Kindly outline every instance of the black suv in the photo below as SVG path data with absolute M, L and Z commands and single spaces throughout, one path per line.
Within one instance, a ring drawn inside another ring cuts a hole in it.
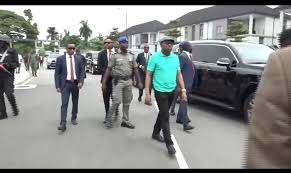
M 231 42 L 228 42 L 216 40 L 210 41 L 211 40 L 203 41 L 189 41 L 192 45 L 194 63 L 196 68 L 196 72 L 198 75 L 191 91 L 190 98 L 191 98 L 221 106 L 231 109 L 239 110 L 243 115 L 247 122 L 250 117 L 250 111 L 252 107 L 254 95 L 262 74 L 265 65 L 269 56 L 274 50 L 267 46 L 259 44 Z

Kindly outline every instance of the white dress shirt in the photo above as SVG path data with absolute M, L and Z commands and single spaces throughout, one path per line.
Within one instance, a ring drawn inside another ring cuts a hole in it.
M 67 73 L 67 78 L 65 79 L 70 80 L 71 80 L 71 70 L 70 59 L 71 59 L 69 54 L 66 54 L 66 59 Z M 72 56 L 72 61 L 74 73 L 74 80 L 77 80 L 76 74 L 75 67 L 74 55 L 70 55 Z
M 107 51 L 107 53 L 108 63 L 110 59 L 110 53 L 108 48 Z M 115 53 L 114 48 L 112 48 L 111 51 L 111 56 Z

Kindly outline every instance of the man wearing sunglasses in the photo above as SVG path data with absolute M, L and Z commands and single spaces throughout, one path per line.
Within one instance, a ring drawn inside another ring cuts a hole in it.
M 72 95 L 72 104 L 73 102 L 72 111 L 71 122 L 74 126 L 78 124 L 77 119 L 78 107 L 79 93 L 79 89 L 81 89 L 84 83 L 85 71 L 82 58 L 78 55 L 74 54 L 75 50 L 75 43 L 68 43 L 66 47 L 66 51 L 67 53 L 57 58 L 56 64 L 55 75 L 55 85 L 57 92 L 61 93 L 62 102 L 61 111 L 61 121 L 58 130 L 65 131 L 66 127 L 67 111 L 69 100 L 70 95 Z
M 97 66 L 100 71 L 101 69 L 101 85 L 104 78 L 105 72 L 107 68 L 109 62 L 113 54 L 115 53 L 113 45 L 113 41 L 111 39 L 107 39 L 104 41 L 104 45 L 105 49 L 98 53 L 98 59 Z M 110 96 L 112 99 L 112 77 L 110 76 L 106 83 L 106 88 L 108 89 L 104 91 L 102 90 L 104 104 L 105 110 L 105 118 L 103 122 L 104 124 L 106 121 L 106 117 L 107 117 L 109 113 L 110 103 Z M 119 113 L 119 111 L 118 106 L 115 112 L 115 117 L 117 120 Z
M 149 59 L 151 55 L 151 53 L 149 51 L 149 44 L 145 44 L 144 47 L 144 52 L 143 52 L 139 54 L 138 55 L 136 61 L 138 65 L 138 68 L 140 76 L 143 86 L 145 86 L 145 82 L 146 70 Z M 144 88 L 140 89 L 139 90 L 139 95 L 138 100 L 140 103 L 143 95 L 143 90 Z
M 111 74 L 113 82 L 113 97 L 112 106 L 109 114 L 106 120 L 105 126 L 108 128 L 112 128 L 112 118 L 113 114 L 122 101 L 123 107 L 123 116 L 121 126 L 132 129 L 136 127 L 130 123 L 129 118 L 129 107 L 133 96 L 132 91 L 132 76 L 134 72 L 136 78 L 137 78 L 139 89 L 143 88 L 142 83 L 141 85 L 140 77 L 138 73 L 136 59 L 133 54 L 128 52 L 128 40 L 126 36 L 122 36 L 117 39 L 120 45 L 120 52 L 113 55 L 108 64 L 102 84 L 102 88 L 103 92 L 106 92 L 107 88 L 106 82 L 108 81 L 110 74 Z

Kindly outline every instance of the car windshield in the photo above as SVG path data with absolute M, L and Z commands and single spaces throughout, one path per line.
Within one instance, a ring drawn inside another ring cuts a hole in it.
M 240 56 L 243 62 L 249 64 L 266 64 L 270 54 L 273 52 L 274 52 L 274 50 L 267 46 L 259 44 L 232 44 L 232 46 L 236 49 Z

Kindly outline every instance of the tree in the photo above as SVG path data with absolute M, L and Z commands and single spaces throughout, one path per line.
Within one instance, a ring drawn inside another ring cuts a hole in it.
M 88 25 L 88 20 L 86 21 L 83 20 L 79 23 L 82 25 L 79 30 L 80 34 L 80 36 L 84 37 L 85 43 L 85 44 L 87 47 L 88 39 L 92 34 L 92 31 Z
M 119 48 L 119 45 L 117 41 L 120 36 L 120 31 L 119 33 L 118 28 L 113 28 L 108 37 L 107 38 L 112 40 L 114 42 L 114 46 L 115 48 Z
M 100 32 L 98 36 L 94 38 L 89 41 L 89 48 L 93 50 L 99 51 L 103 49 L 104 43 L 104 39 L 101 33 Z
M 28 21 L 27 19 L 28 22 L 32 21 L 33 17 L 31 10 L 32 9 L 26 9 L 23 11 L 26 17 L 28 17 Z
M 76 44 L 77 48 L 78 46 L 79 48 L 82 41 L 80 37 L 76 35 L 72 35 L 70 37 L 69 35 L 66 39 L 65 44 L 66 46 L 68 43 L 72 43 L 72 42 Z
M 237 42 L 241 42 L 244 37 L 244 36 L 241 35 L 246 34 L 247 34 L 247 30 L 244 26 L 242 22 L 238 21 L 232 21 L 228 27 L 227 32 L 226 30 L 226 35 L 232 38 L 234 38 L 234 41 Z
M 18 15 L 13 12 L 5 10 L 0 10 L 0 34 L 5 34 L 7 35 L 14 40 L 17 39 L 22 39 L 26 37 L 26 38 L 31 39 L 37 39 L 37 37 L 39 33 L 37 26 L 37 25 L 35 22 L 32 26 L 30 22 L 26 21 L 24 17 Z
M 50 38 L 52 40 L 58 40 L 58 36 L 59 34 L 60 33 L 56 32 L 56 28 L 54 27 L 48 27 L 47 31 L 49 35 L 47 37 L 48 40 Z
M 176 39 L 181 36 L 182 36 L 181 32 L 177 29 L 177 25 L 179 20 L 171 20 L 169 24 L 172 28 L 175 28 L 173 29 L 172 29 L 167 32 L 166 33 L 167 36 L 170 36 L 175 38 Z

